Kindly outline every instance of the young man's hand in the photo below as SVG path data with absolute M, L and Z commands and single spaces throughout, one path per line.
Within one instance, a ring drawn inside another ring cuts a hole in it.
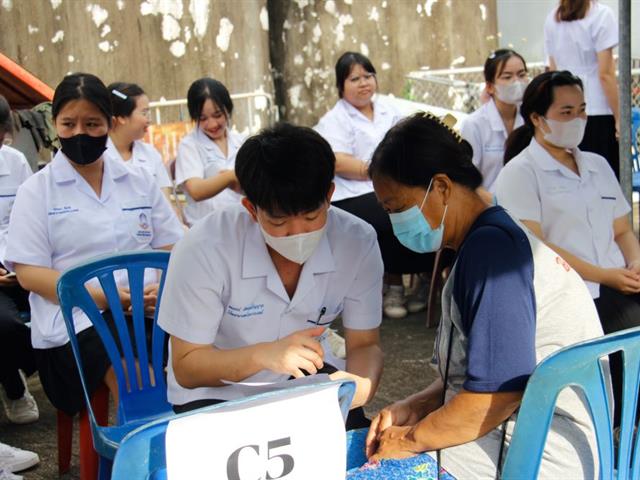
M 326 328 L 316 327 L 296 332 L 275 342 L 264 343 L 260 351 L 258 361 L 264 368 L 277 373 L 287 374 L 297 378 L 305 376 L 302 369 L 310 374 L 314 374 L 323 367 L 324 353 L 322 347 L 315 337 L 320 336 Z

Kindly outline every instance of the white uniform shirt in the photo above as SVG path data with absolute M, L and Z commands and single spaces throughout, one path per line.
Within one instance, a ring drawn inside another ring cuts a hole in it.
M 545 240 L 557 245 L 585 261 L 603 268 L 624 268 L 625 261 L 621 251 L 614 239 L 613 224 L 615 219 L 627 214 L 630 209 L 612 170 L 604 158 L 596 154 L 575 149 L 574 153 L 580 174 L 579 176 L 553 158 L 534 138 L 530 145 L 504 167 L 496 182 L 497 202 L 519 219 L 540 222 Z M 599 297 L 599 284 L 586 282 L 593 299 Z
M 20 185 L 30 177 L 33 173 L 23 153 L 7 145 L 0 145 L 0 262 L 4 263 L 10 215 L 15 199 L 17 190 Z
M 222 170 L 233 170 L 235 166 L 235 160 L 237 152 L 245 139 L 242 135 L 227 128 L 227 156 L 225 156 L 217 144 L 203 133 L 200 128 L 196 128 L 183 138 L 178 147 L 176 162 L 176 185 L 181 185 L 190 178 L 208 178 L 216 175 Z M 197 221 L 215 209 L 223 208 L 230 205 L 239 204 L 242 196 L 227 188 L 212 198 L 200 201 L 194 201 L 185 190 L 187 202 L 184 212 L 187 222 L 192 225 Z
M 462 124 L 460 131 L 462 137 L 471 144 L 473 151 L 473 162 L 483 175 L 483 187 L 493 193 L 495 181 L 504 164 L 504 157 L 505 145 L 508 135 L 506 128 L 493 98 L 466 118 Z M 514 124 L 514 129 L 524 124 L 521 114 L 517 113 Z
M 336 153 L 345 153 L 365 162 L 369 162 L 376 148 L 388 130 L 398 122 L 402 117 L 400 113 L 394 106 L 379 99 L 374 99 L 374 116 L 373 121 L 370 120 L 346 100 L 340 99 L 333 108 L 322 117 L 314 129 L 324 137 Z M 335 191 L 332 198 L 334 202 L 363 195 L 373 191 L 372 181 L 351 180 L 336 175 L 335 180 Z
M 61 272 L 93 257 L 122 251 L 145 250 L 174 244 L 182 237 L 183 230 L 168 202 L 145 169 L 132 169 L 108 156 L 104 156 L 104 172 L 100 199 L 59 150 L 50 164 L 27 180 L 19 189 L 11 215 L 6 259 L 10 268 L 15 263 L 44 267 Z M 52 348 L 68 343 L 67 333 L 59 306 L 36 294 L 30 293 L 32 343 L 35 348 Z M 74 317 L 76 331 L 80 332 L 91 325 L 89 319 L 79 311 Z M 126 285 L 126 273 L 120 277 L 116 276 L 118 285 Z
M 133 141 L 132 155 L 129 160 L 124 160 L 109 136 L 107 143 L 107 154 L 112 156 L 116 159 L 125 162 L 126 165 L 134 165 L 146 169 L 155 180 L 159 188 L 172 188 L 172 183 L 168 171 L 159 152 L 150 144 L 140 141 Z
M 172 255 L 159 313 L 159 324 L 168 333 L 186 341 L 197 344 L 211 344 L 220 349 L 233 349 L 262 342 L 276 341 L 297 331 L 313 327 L 320 317 L 320 325 L 327 325 L 341 313 L 344 327 L 351 329 L 374 329 L 381 323 L 381 297 L 383 266 L 375 232 L 372 227 L 354 216 L 337 208 L 329 208 L 326 230 L 317 248 L 303 267 L 294 296 L 290 299 L 274 266 L 259 227 L 240 204 L 216 212 L 197 223 L 175 247 Z M 233 399 L 243 395 L 233 386 L 187 389 L 178 385 L 169 361 L 168 372 L 168 399 L 173 404 L 181 405 L 199 399 Z M 248 378 L 246 382 L 274 382 L 287 380 L 288 376 L 264 370 Z M 344 368 L 344 362 L 333 357 L 329 344 L 324 344 L 325 362 L 338 368 Z
M 583 19 L 567 22 L 557 22 L 555 16 L 557 8 L 548 14 L 544 27 L 544 33 L 545 57 L 553 57 L 557 70 L 567 70 L 580 77 L 583 83 L 588 115 L 611 115 L 612 113 L 603 91 L 598 72 L 597 53 L 616 46 L 618 42 L 618 25 L 612 10 L 607 6 L 596 1 L 592 1 L 588 11 Z

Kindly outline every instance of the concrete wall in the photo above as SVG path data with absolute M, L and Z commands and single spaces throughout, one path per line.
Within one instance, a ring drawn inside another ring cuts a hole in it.
M 76 71 L 94 72 L 107 83 L 118 80 L 140 83 L 152 100 L 184 98 L 191 81 L 209 74 L 225 83 L 232 92 L 272 91 L 268 46 L 268 16 L 264 0 L 50 0 L 1 0 L 0 7 L 0 50 L 54 88 L 66 73 Z
M 421 2 L 406 0 L 358 0 L 324 1 L 304 0 L 290 1 L 274 0 L 268 4 L 279 6 L 282 11 L 275 13 L 271 7 L 272 63 L 282 83 L 276 85 L 277 96 L 287 118 L 305 124 L 314 124 L 337 100 L 334 70 L 336 59 L 346 50 L 358 51 L 370 57 L 378 72 L 379 90 L 399 96 L 403 91 L 405 74 L 424 66 L 439 68 L 480 64 L 497 44 L 496 31 L 495 0 L 484 1 L 468 0 L 445 1 L 429 0 Z
M 356 50 L 369 55 L 378 70 L 380 91 L 401 95 L 404 87 L 404 75 L 423 66 L 434 68 L 480 64 L 496 43 L 495 0 L 118 0 L 0 0 L 0 50 L 54 87 L 67 72 L 84 71 L 95 73 L 106 82 L 121 80 L 140 83 L 153 100 L 184 98 L 189 84 L 201 76 L 210 75 L 223 81 L 233 93 L 260 91 L 273 92 L 274 87 L 284 115 L 288 120 L 312 125 L 337 99 L 333 69 L 336 60 L 343 51 Z

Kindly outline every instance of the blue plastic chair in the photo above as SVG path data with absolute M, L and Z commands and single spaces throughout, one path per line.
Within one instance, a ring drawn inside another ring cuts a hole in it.
M 635 419 L 639 388 L 640 360 L 640 326 L 580 343 L 559 350 L 542 361 L 528 381 L 502 472 L 502 479 L 533 479 L 537 477 L 543 450 L 558 395 L 565 387 L 576 386 L 584 392 L 594 424 L 600 462 L 600 479 L 640 478 L 639 437 L 634 440 Z M 614 454 L 611 411 L 607 385 L 608 381 L 603 372 L 600 359 L 616 351 L 622 351 L 624 375 L 620 439 L 617 462 L 618 468 L 614 470 Z
M 275 401 L 284 394 L 294 391 L 300 392 L 309 391 L 334 384 L 340 384 L 338 392 L 338 399 L 344 420 L 346 419 L 355 390 L 355 382 L 348 380 L 344 381 L 332 381 L 295 387 L 288 389 L 265 393 L 222 403 L 151 422 L 130 432 L 123 440 L 117 453 L 113 465 L 112 480 L 124 480 L 137 479 L 162 480 L 167 479 L 166 462 L 165 436 L 169 421 L 192 415 L 217 411 L 223 411 L 227 409 L 249 404 L 259 399 L 271 398 Z
M 83 388 L 91 426 L 94 448 L 100 456 L 99 478 L 110 478 L 111 464 L 120 443 L 127 433 L 140 426 L 160 417 L 173 414 L 171 406 L 167 401 L 163 359 L 165 344 L 165 334 L 157 325 L 157 309 L 153 324 L 151 357 L 147 349 L 143 294 L 145 269 L 153 269 L 162 271 L 158 297 L 159 304 L 170 252 L 158 251 L 124 253 L 98 258 L 66 271 L 61 276 L 57 285 L 57 293 Z M 100 337 L 114 369 L 118 384 L 119 396 L 116 425 L 104 427 L 97 424 L 84 377 L 84 372 L 74 325 L 72 311 L 78 307 L 88 316 Z M 113 316 L 120 341 L 120 348 L 112 335 L 105 321 L 86 288 L 85 283 L 94 278 L 98 279 L 104 291 Z M 120 301 L 114 276 L 116 270 L 127 270 L 131 294 L 132 320 L 126 320 Z M 132 321 L 133 325 L 135 348 L 140 369 L 136 369 L 136 360 L 133 343 L 126 325 Z M 153 370 L 153 379 L 147 367 L 150 359 Z M 136 377 L 139 370 L 140 384 Z
M 633 191 L 640 193 L 640 155 L 638 141 L 638 135 L 640 128 L 640 108 L 636 107 L 632 107 L 632 131 L 631 135 L 632 153 L 632 172 L 633 170 L 632 183 Z

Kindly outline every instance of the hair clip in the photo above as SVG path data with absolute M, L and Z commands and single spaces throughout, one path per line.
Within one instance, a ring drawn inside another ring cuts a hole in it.
M 122 100 L 126 100 L 128 98 L 127 95 L 126 95 L 119 91 L 115 89 L 113 89 L 112 92 L 114 95 L 122 99 Z
M 454 137 L 458 143 L 461 143 L 463 139 L 457 130 L 456 131 L 453 127 L 457 121 L 455 117 L 448 113 L 442 118 L 439 117 L 430 112 L 427 111 L 423 112 L 423 117 L 424 117 L 435 121 L 448 130 Z

